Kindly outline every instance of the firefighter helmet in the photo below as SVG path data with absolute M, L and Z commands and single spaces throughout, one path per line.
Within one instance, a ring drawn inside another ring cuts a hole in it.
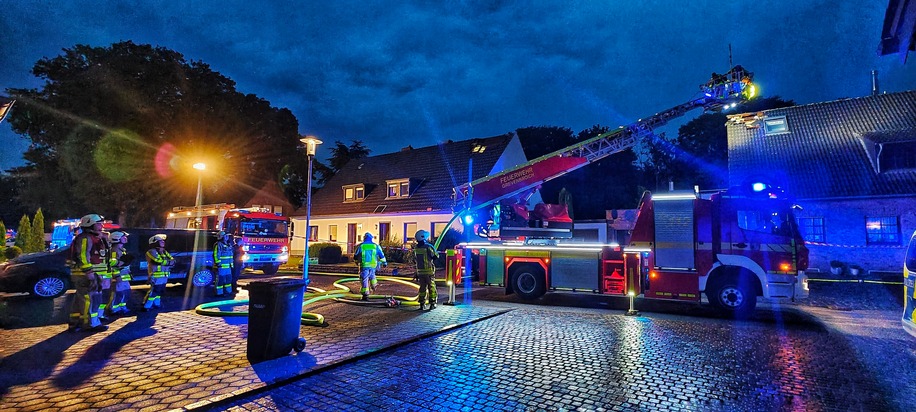
M 87 228 L 93 226 L 94 224 L 102 222 L 103 217 L 97 214 L 89 214 L 84 216 L 80 220 L 80 227 Z
M 117 243 L 121 241 L 121 239 L 125 239 L 126 240 L 128 235 L 130 235 L 126 232 L 120 231 L 115 231 L 110 233 L 109 238 L 112 243 Z
M 217 239 L 223 239 L 227 234 L 228 233 L 220 229 L 216 235 Z
M 371 233 L 367 232 L 363 235 L 365 241 L 370 242 L 373 240 L 373 236 Z
M 416 232 L 415 237 L 416 241 L 420 242 L 429 240 L 430 235 L 429 231 L 424 230 L 420 230 Z
M 165 242 L 167 237 L 167 235 L 163 234 L 157 234 L 149 238 L 149 244 L 154 244 L 159 241 Z

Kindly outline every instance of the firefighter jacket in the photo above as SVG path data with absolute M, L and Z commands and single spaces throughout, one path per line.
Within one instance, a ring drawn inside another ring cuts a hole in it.
M 233 263 L 233 246 L 227 242 L 219 241 L 214 245 L 213 256 L 214 268 L 231 268 Z
M 418 275 L 433 275 L 435 272 L 434 260 L 437 256 L 434 246 L 426 241 L 421 241 L 413 249 L 415 256 L 416 266 Z
M 109 271 L 112 276 L 119 276 L 122 281 L 128 281 L 132 280 L 131 277 L 129 265 L 129 256 L 126 250 L 122 247 L 121 249 L 116 249 L 112 248 L 109 254 Z
M 148 265 L 148 271 L 151 281 L 155 278 L 167 278 L 169 274 L 169 265 L 173 259 L 173 258 L 165 248 L 160 249 L 155 247 L 148 250 L 146 254 L 146 257 Z
M 112 278 L 112 269 L 110 262 L 111 245 L 105 238 L 101 238 L 100 261 L 98 264 L 93 264 L 93 271 L 103 278 L 110 279 Z
M 370 241 L 359 244 L 354 256 L 354 260 L 357 262 L 361 269 L 370 268 L 376 268 L 380 262 L 387 266 L 387 262 L 384 254 L 380 246 Z
M 71 244 L 69 260 L 72 268 L 83 273 L 93 270 L 97 267 L 102 267 L 106 266 L 103 256 L 104 244 L 100 236 L 83 230 L 74 240 Z

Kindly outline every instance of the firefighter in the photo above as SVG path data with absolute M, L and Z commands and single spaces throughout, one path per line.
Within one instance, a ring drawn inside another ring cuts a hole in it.
M 170 267 L 174 264 L 174 259 L 165 248 L 165 243 L 167 236 L 164 234 L 157 234 L 149 238 L 150 247 L 146 254 L 149 278 L 150 290 L 147 292 L 144 304 L 144 311 L 148 311 L 155 307 L 160 309 L 161 305 L 161 296 L 164 292 L 170 271 Z
M 125 248 L 128 238 L 128 232 L 116 231 L 111 233 L 110 237 L 111 247 L 109 255 L 109 266 L 113 279 L 112 292 L 112 299 L 110 303 L 110 313 L 115 314 L 128 314 L 127 301 L 130 295 L 130 283 L 131 279 L 130 268 L 130 263 L 133 257 L 128 254 Z
M 95 270 L 103 263 L 102 256 L 103 245 L 101 237 L 102 225 L 102 217 L 97 214 L 89 214 L 80 219 L 80 232 L 71 244 L 69 260 L 71 267 L 71 281 L 76 290 L 69 321 L 68 331 L 103 331 L 108 329 L 108 325 L 103 325 L 98 317 L 101 297 L 100 279 Z
M 379 264 L 387 268 L 387 261 L 380 246 L 373 242 L 373 237 L 371 233 L 365 233 L 363 242 L 359 244 L 353 258 L 358 264 L 360 268 L 361 293 L 363 301 L 367 301 L 371 290 L 373 293 L 377 285 L 376 275 L 376 270 Z
M 244 268 L 244 259 L 243 261 L 244 251 L 242 248 L 242 238 L 239 236 L 231 236 L 232 242 L 231 241 L 233 255 L 232 278 L 232 289 L 231 294 L 234 295 L 238 293 L 238 281 Z
M 229 240 L 228 234 L 223 231 L 219 231 L 217 235 L 217 241 L 214 246 L 213 255 L 213 270 L 216 275 L 215 290 L 216 288 L 216 296 L 230 295 L 234 295 L 233 280 L 233 265 L 234 257 L 233 246 Z
M 415 256 L 416 268 L 416 274 L 415 278 L 419 283 L 418 301 L 420 304 L 420 310 L 426 310 L 427 295 L 428 295 L 429 309 L 435 309 L 437 302 L 437 293 L 435 281 L 435 269 L 434 260 L 437 256 L 434 246 L 428 242 L 430 232 L 423 230 L 416 231 L 415 238 L 417 243 L 413 250 Z
M 110 233 L 103 231 L 100 237 L 102 241 L 101 257 L 102 261 L 97 265 L 93 265 L 95 273 L 98 275 L 100 287 L 100 303 L 98 309 L 98 317 L 101 322 L 108 322 L 107 316 L 109 312 L 109 303 L 112 298 L 112 268 L 110 264 L 110 254 L 111 250 Z

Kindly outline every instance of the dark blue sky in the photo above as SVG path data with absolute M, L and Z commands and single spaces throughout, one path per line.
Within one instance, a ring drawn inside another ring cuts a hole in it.
M 547 125 L 565 126 L 578 131 L 596 124 L 619 126 L 690 99 L 712 72 L 728 70 L 728 44 L 732 45 L 734 62 L 754 72 L 762 93 L 808 103 L 869 94 L 871 69 L 878 69 L 883 91 L 916 89 L 916 68 L 902 63 L 899 56 L 878 57 L 876 52 L 887 2 L 883 0 L 583 1 L 459 1 L 425 2 L 391 1 L 64 1 L 0 0 L 0 88 L 41 86 L 28 70 L 42 57 L 52 57 L 77 43 L 103 47 L 124 39 L 166 47 L 203 62 L 237 82 L 237 90 L 264 98 L 277 107 L 288 107 L 300 122 L 300 133 L 316 135 L 326 142 L 362 140 L 377 154 L 391 152 L 409 144 L 418 147 L 449 139 L 457 140 L 501 134 L 526 126 Z M 21 152 L 29 141 L 12 133 L 7 123 L 0 124 L 0 169 L 21 164 Z M 327 143 L 318 158 L 326 158 Z

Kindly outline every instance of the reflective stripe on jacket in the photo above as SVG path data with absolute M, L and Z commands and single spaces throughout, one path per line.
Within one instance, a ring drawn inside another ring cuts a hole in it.
M 214 266 L 221 268 L 231 268 L 233 261 L 233 248 L 230 244 L 222 242 L 217 242 L 214 246 L 213 256 Z
M 435 272 L 434 260 L 437 255 L 432 244 L 425 242 L 417 244 L 414 248 L 415 259 L 417 270 L 418 275 L 433 275 Z
M 169 252 L 164 249 L 160 252 L 157 248 L 152 248 L 147 251 L 146 256 L 148 267 L 148 274 L 152 277 L 157 277 L 168 276 L 169 272 L 167 264 L 173 259 Z
M 361 268 L 376 268 L 380 261 L 385 264 L 387 264 L 387 262 L 383 252 L 380 246 L 371 242 L 369 243 L 361 243 L 354 255 L 354 258 Z

